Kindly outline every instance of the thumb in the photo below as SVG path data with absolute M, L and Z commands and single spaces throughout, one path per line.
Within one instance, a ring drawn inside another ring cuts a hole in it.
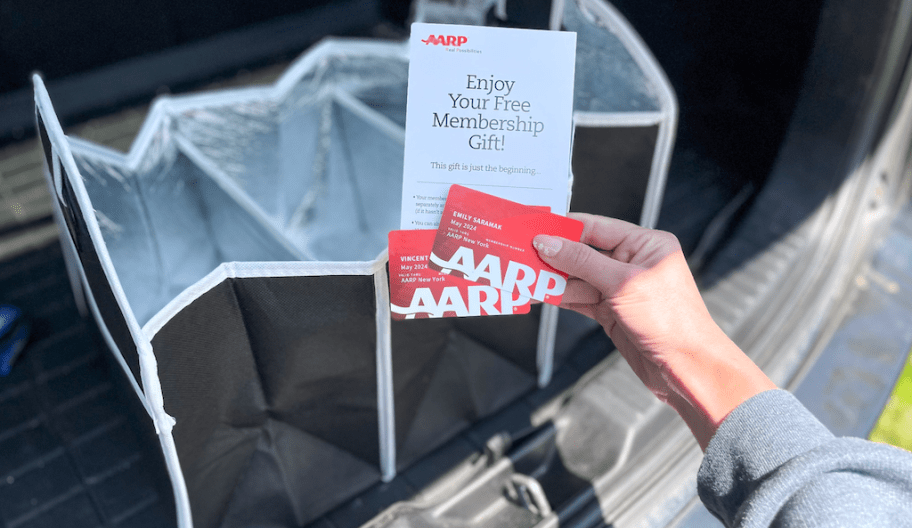
M 597 251 L 588 245 L 559 237 L 544 235 L 537 235 L 533 240 L 533 244 L 539 255 L 546 263 L 559 270 L 588 283 L 609 297 L 614 296 L 635 269 L 632 265 L 615 260 Z

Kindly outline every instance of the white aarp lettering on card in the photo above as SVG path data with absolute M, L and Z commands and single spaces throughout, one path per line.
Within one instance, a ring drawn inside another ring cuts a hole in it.
M 523 204 L 545 206 L 558 213 L 565 213 L 568 205 L 576 33 L 564 32 L 417 23 L 412 25 L 407 111 L 401 229 L 437 228 L 450 184 L 459 184 Z

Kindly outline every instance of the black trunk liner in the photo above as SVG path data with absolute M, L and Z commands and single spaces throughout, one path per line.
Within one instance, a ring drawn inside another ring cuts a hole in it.
M 5 528 L 155 526 L 171 526 L 175 520 L 173 498 L 152 424 L 105 347 L 95 326 L 79 316 L 66 275 L 60 247 L 56 242 L 0 264 L 0 302 L 19 306 L 32 324 L 32 338 L 7 377 L 0 378 L 0 524 Z

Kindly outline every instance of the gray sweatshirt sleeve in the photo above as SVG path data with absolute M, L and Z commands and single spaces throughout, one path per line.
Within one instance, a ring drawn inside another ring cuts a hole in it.
M 735 409 L 724 421 L 708 445 L 698 475 L 698 493 L 704 505 L 728 526 L 759 527 L 763 526 L 840 527 L 872 526 L 897 527 L 912 526 L 912 454 L 900 449 L 855 438 L 836 438 L 791 394 L 782 390 L 772 390 L 758 394 Z

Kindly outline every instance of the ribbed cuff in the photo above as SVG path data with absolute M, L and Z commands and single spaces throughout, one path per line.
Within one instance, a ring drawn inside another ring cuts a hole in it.
M 723 421 L 708 445 L 697 478 L 699 496 L 708 509 L 717 515 L 727 525 L 731 525 L 744 500 L 764 476 L 795 456 L 813 449 L 834 437 L 791 393 L 778 389 L 763 392 L 742 403 Z

